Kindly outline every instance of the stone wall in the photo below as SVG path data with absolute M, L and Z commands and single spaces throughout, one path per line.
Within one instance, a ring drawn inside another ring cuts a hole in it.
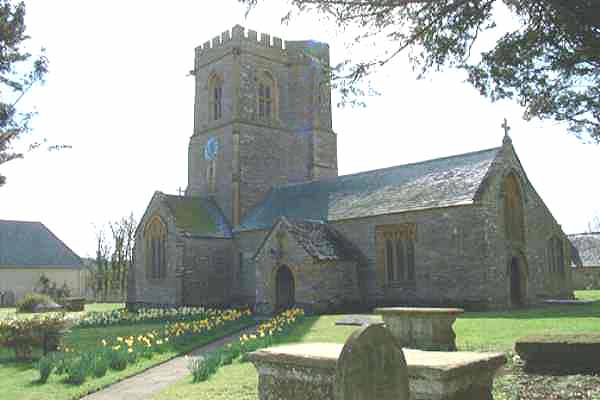
M 183 272 L 183 304 L 197 306 L 201 305 L 208 306 L 226 306 L 231 303 L 232 289 L 233 252 L 231 239 L 224 239 L 184 238 L 184 243 L 182 268 Z
M 135 259 L 134 267 L 131 278 L 134 282 L 134 289 L 128 292 L 127 303 L 143 303 L 159 305 L 174 305 L 181 304 L 182 298 L 182 291 L 181 278 L 178 272 L 178 266 L 182 264 L 183 248 L 184 244 L 178 234 L 174 219 L 164 204 L 159 198 L 160 193 L 156 192 L 153 197 L 144 215 L 140 221 L 139 226 L 136 232 L 134 249 Z M 166 225 L 167 230 L 166 251 L 166 277 L 162 279 L 151 279 L 146 275 L 145 260 L 145 252 L 144 228 L 149 220 L 155 215 L 159 216 Z
M 503 150 L 492 166 L 479 202 L 487 209 L 486 226 L 485 234 L 489 243 L 491 244 L 488 255 L 490 262 L 494 262 L 504 278 L 505 286 L 509 288 L 508 273 L 508 267 L 511 255 L 515 251 L 505 239 L 503 196 L 502 184 L 507 175 L 512 172 L 519 178 L 523 200 L 525 236 L 524 246 L 520 251 L 527 261 L 527 303 L 535 303 L 548 298 L 568 298 L 572 297 L 570 269 L 568 265 L 570 247 L 566 236 L 557 222 L 527 177 L 512 146 L 508 143 L 503 146 Z M 564 264 L 562 272 L 551 272 L 548 251 L 548 241 L 553 234 L 559 236 L 563 241 Z
M 330 87 L 325 67 L 329 65 L 329 48 L 327 44 L 310 41 L 283 42 L 262 33 L 259 40 L 256 32 L 238 26 L 196 49 L 195 70 L 196 84 L 194 133 L 189 142 L 188 193 L 197 196 L 209 194 L 206 172 L 210 161 L 203 159 L 203 149 L 209 137 L 217 138 L 219 150 L 214 164 L 216 168 L 216 183 L 215 198 L 229 220 L 236 225 L 239 217 L 260 201 L 271 187 L 275 185 L 337 175 L 337 137 L 332 131 Z M 261 76 L 267 74 L 273 78 L 275 86 L 273 97 L 273 118 L 266 120 L 258 116 L 258 86 Z M 211 118 L 209 107 L 211 95 L 209 85 L 210 77 L 217 75 L 223 79 L 223 115 L 218 121 Z
M 255 273 L 256 303 L 257 312 L 268 314 L 274 312 L 276 305 L 276 277 L 278 269 L 282 266 L 289 268 L 294 278 L 295 304 L 304 308 L 306 312 L 315 312 L 319 313 L 337 311 L 359 303 L 357 264 L 353 261 L 334 260 L 330 261 L 320 261 L 308 255 L 305 249 L 296 242 L 292 235 L 279 231 L 282 225 L 278 225 L 268 236 L 257 254 L 253 264 Z M 279 249 L 276 236 L 281 233 L 286 234 L 286 245 L 284 250 Z M 252 237 L 246 237 L 246 246 Z
M 359 279 L 364 302 L 369 306 L 382 305 L 417 304 L 440 305 L 486 304 L 494 302 L 499 293 L 494 293 L 495 281 L 493 266 L 486 263 L 487 244 L 484 238 L 484 214 L 481 208 L 476 206 L 462 206 L 440 209 L 427 210 L 340 221 L 331 224 L 360 249 L 366 257 L 366 264 L 359 268 Z M 415 282 L 404 285 L 380 285 L 377 276 L 376 242 L 375 227 L 388 224 L 416 224 L 415 257 Z
M 600 266 L 596 266 L 594 267 L 582 267 L 572 268 L 571 272 L 574 290 L 600 290 Z
M 233 130 L 232 125 L 225 125 L 212 128 L 199 135 L 192 136 L 189 143 L 188 152 L 188 195 L 195 196 L 205 196 L 212 194 L 220 208 L 229 221 L 232 221 L 233 209 L 232 189 L 233 169 L 233 139 L 232 134 Z M 209 192 L 209 184 L 206 173 L 208 166 L 211 161 L 205 159 L 204 151 L 207 141 L 211 138 L 218 142 L 218 150 L 213 163 L 215 170 L 215 193 Z

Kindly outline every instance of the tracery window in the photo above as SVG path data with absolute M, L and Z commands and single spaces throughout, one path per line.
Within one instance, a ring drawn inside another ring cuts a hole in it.
M 275 117 L 275 96 L 276 98 L 275 82 L 272 76 L 268 73 L 264 71 L 259 78 L 258 83 L 258 116 L 260 120 L 269 121 Z
M 223 81 L 220 76 L 216 75 L 212 75 L 209 81 L 209 115 L 212 120 L 217 120 L 221 119 L 222 115 L 223 103 Z
M 146 254 L 146 276 L 150 279 L 164 279 L 166 276 L 166 241 L 167 231 L 166 226 L 160 217 L 154 216 L 146 226 L 145 232 Z
M 548 263 L 549 271 L 555 273 L 564 273 L 565 264 L 563 242 L 557 235 L 551 237 L 548 241 Z
M 416 227 L 412 224 L 404 224 L 400 225 L 387 225 L 376 227 L 376 238 L 379 251 L 377 263 L 378 263 L 379 275 L 385 279 L 381 279 L 383 284 L 389 285 L 414 282 L 415 280 L 415 237 Z

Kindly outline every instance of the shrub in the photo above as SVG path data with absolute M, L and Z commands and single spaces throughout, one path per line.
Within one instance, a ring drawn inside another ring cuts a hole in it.
M 101 352 L 96 353 L 95 357 L 94 357 L 93 372 L 94 377 L 99 378 L 105 376 L 107 372 L 109 366 L 108 353 L 103 351 L 99 351 Z
M 128 356 L 126 352 L 118 349 L 110 353 L 110 359 L 109 364 L 111 369 L 119 371 L 126 369 L 128 362 Z
M 210 353 L 200 357 L 196 357 L 188 358 L 188 368 L 192 374 L 193 378 L 193 383 L 201 382 L 207 380 L 210 376 L 216 372 L 221 364 L 221 353 Z
M 36 286 L 36 292 L 47 295 L 57 303 L 62 304 L 64 299 L 70 296 L 71 292 L 69 288 L 65 282 L 60 288 L 58 288 L 56 282 L 51 281 L 48 277 L 46 277 L 43 273 Z
M 201 382 L 207 380 L 210 375 L 209 370 L 204 358 L 200 357 L 194 357 L 188 359 L 188 369 L 191 371 L 193 383 Z
M 52 337 L 54 340 L 65 331 L 69 321 L 63 314 L 48 314 L 43 316 L 38 315 L 27 318 L 20 318 L 0 319 L 0 346 L 3 346 L 14 349 L 17 359 L 20 360 L 30 359 L 34 348 L 42 346 L 45 337 Z
M 73 384 L 77 385 L 81 385 L 85 380 L 87 376 L 91 370 L 91 358 L 84 356 L 75 357 L 68 360 L 67 365 L 66 371 L 67 377 L 67 382 Z
M 53 355 L 48 355 L 43 357 L 38 361 L 37 366 L 40 376 L 39 382 L 43 384 L 46 383 L 49 377 L 55 366 L 55 361 Z
M 232 363 L 235 358 L 235 357 L 232 352 L 227 350 L 224 350 L 220 352 L 220 361 L 221 365 L 228 365 L 232 364 Z
M 17 312 L 26 313 L 30 313 L 34 312 L 35 306 L 40 305 L 48 305 L 53 303 L 53 300 L 47 295 L 39 293 L 29 293 L 22 298 L 17 304 Z

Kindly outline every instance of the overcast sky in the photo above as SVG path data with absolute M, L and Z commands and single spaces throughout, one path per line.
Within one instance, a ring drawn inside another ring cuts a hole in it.
M 237 24 L 289 40 L 313 39 L 330 43 L 333 65 L 350 55 L 356 57 L 387 49 L 384 44 L 348 49 L 346 45 L 354 37 L 352 32 L 341 32 L 332 25 L 313 16 L 302 17 L 283 27 L 279 22 L 285 8 L 260 7 L 245 18 L 245 7 L 232 0 L 161 1 L 27 0 L 27 25 L 32 51 L 45 47 L 51 65 L 46 84 L 28 94 L 23 105 L 35 106 L 39 113 L 33 124 L 34 131 L 28 140 L 46 138 L 52 143 L 73 145 L 73 149 L 56 152 L 38 151 L 26 154 L 26 158 L 2 165 L 1 171 L 9 180 L 0 190 L 0 219 L 41 221 L 81 256 L 93 256 L 95 249 L 95 228 L 133 212 L 139 219 L 155 190 L 172 193 L 187 185 L 187 144 L 193 128 L 193 78 L 186 75 L 193 67 L 194 48 Z M 492 104 L 466 83 L 464 73 L 444 70 L 418 82 L 403 56 L 372 77 L 373 85 L 382 95 L 367 99 L 367 108 L 333 109 L 333 126 L 338 135 L 339 173 L 346 174 L 500 146 L 503 138 L 502 121 L 506 117 L 510 123 L 513 143 L 530 180 L 566 233 L 585 231 L 592 216 L 600 213 L 600 187 L 597 183 L 600 146 L 583 143 L 567 133 L 565 127 L 552 122 L 522 121 L 522 109 L 514 103 L 507 102 Z M 26 140 L 16 146 L 26 146 Z

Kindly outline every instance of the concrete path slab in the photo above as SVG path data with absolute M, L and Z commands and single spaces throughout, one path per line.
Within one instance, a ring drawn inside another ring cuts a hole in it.
M 190 373 L 187 367 L 188 362 L 184 356 L 180 356 L 155 367 L 149 369 L 137 375 L 125 379 L 106 388 L 82 398 L 82 400 L 136 400 L 149 399 L 154 395 L 170 385 L 185 377 Z M 227 336 L 193 351 L 189 355 L 190 357 L 199 356 L 203 354 L 217 349 L 222 346 L 234 341 L 238 340 L 241 335 L 253 332 L 256 326 L 252 326 L 232 335 Z

